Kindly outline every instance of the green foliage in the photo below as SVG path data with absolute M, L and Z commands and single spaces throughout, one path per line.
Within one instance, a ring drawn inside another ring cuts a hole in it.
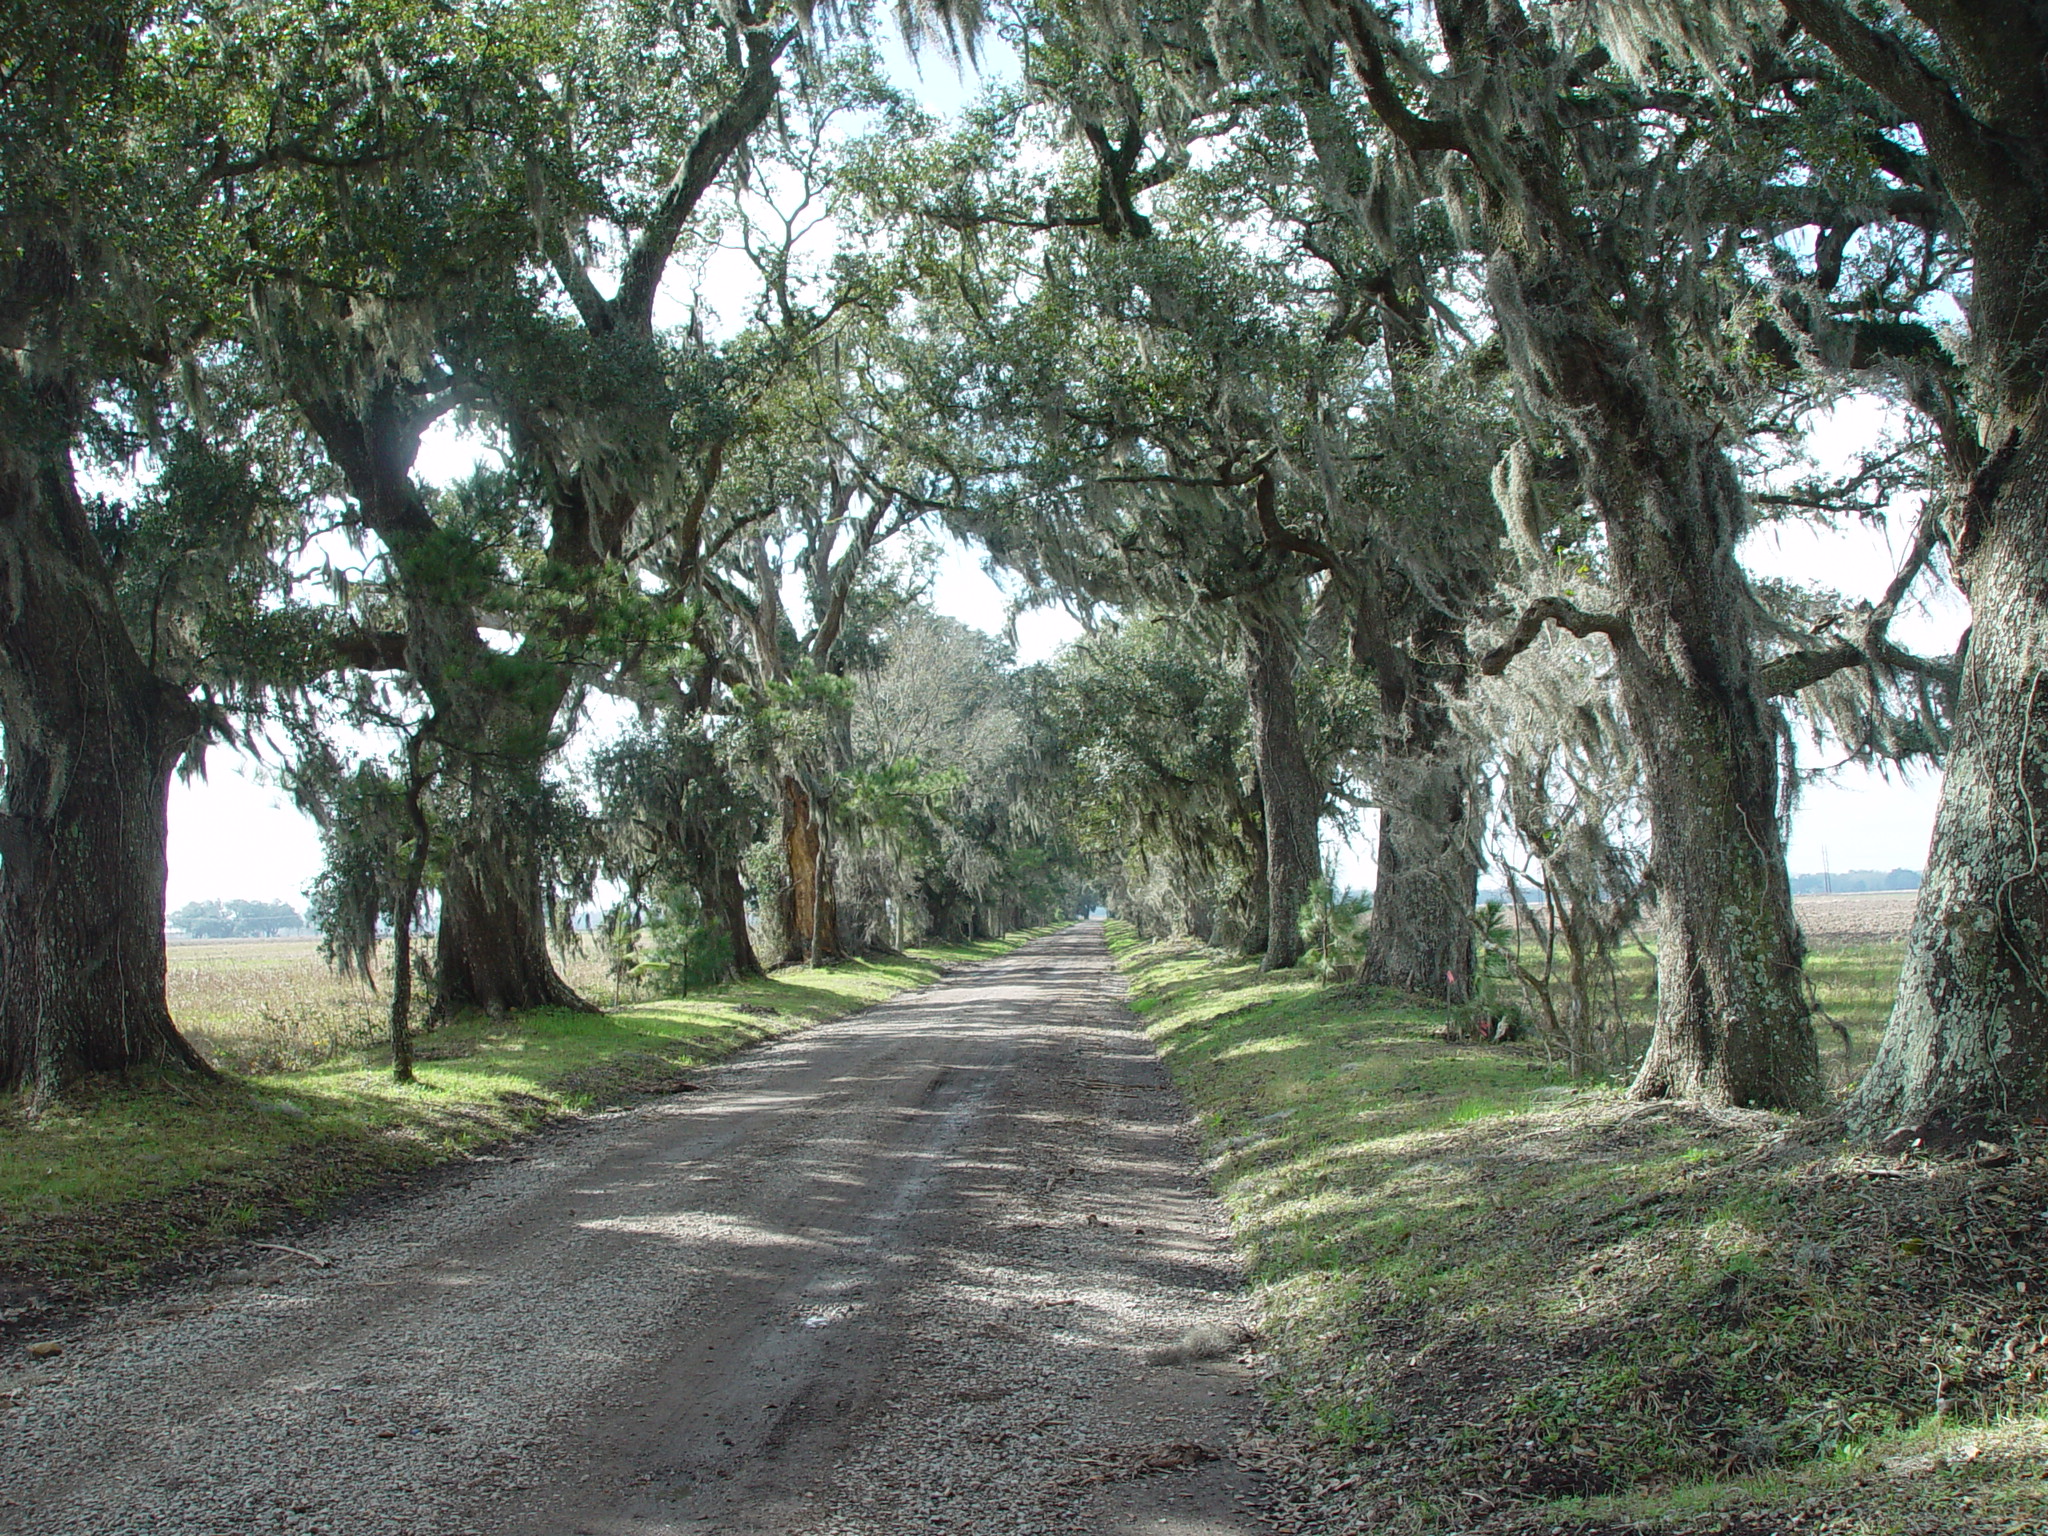
M 290 904 L 237 899 L 233 901 L 191 902 L 168 915 L 168 924 L 194 938 L 272 937 L 282 931 L 306 926 L 306 920 Z
M 658 899 L 646 923 L 631 933 L 630 975 L 664 995 L 688 996 L 693 987 L 699 989 L 732 976 L 733 952 L 730 937 L 722 926 L 709 920 L 694 891 L 671 888 Z
M 1301 930 L 1317 975 L 1326 982 L 1350 976 L 1364 957 L 1369 931 L 1372 898 L 1370 892 L 1335 889 L 1327 873 L 1312 883 L 1309 898 L 1300 912 Z

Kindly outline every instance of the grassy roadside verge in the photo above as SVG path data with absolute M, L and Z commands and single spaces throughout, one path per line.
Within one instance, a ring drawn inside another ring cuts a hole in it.
M 1962 1158 L 1876 1157 L 1832 1142 L 1821 1128 L 1766 1114 L 1640 1104 L 1554 1078 L 1537 1049 L 1445 1041 L 1439 1015 L 1407 999 L 1324 991 L 1307 978 L 1269 976 L 1188 945 L 1149 945 L 1114 924 L 1110 935 L 1140 1015 L 1197 1113 L 1262 1310 L 1273 1430 L 1265 1450 L 1297 1531 L 1618 1533 L 1624 1531 L 2009 1536 L 2048 1530 L 2048 1313 L 2048 1160 L 2023 1147 Z
M 686 1073 L 751 1044 L 836 1018 L 938 978 L 944 968 L 1005 953 L 1045 929 L 967 945 L 914 949 L 903 957 L 810 970 L 799 968 L 674 999 L 630 1004 L 598 1016 L 542 1011 L 502 1024 L 474 1017 L 419 1037 L 418 1084 L 401 1088 L 389 1079 L 388 1052 L 347 1052 L 308 1070 L 231 1077 L 211 1086 L 166 1078 L 84 1085 L 33 1119 L 0 1105 L 0 1339 L 103 1299 L 148 1276 L 194 1262 L 223 1245 L 322 1214 L 348 1199 L 576 1113 L 676 1088 Z

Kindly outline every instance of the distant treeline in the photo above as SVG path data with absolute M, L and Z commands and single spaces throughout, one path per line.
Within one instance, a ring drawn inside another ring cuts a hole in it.
M 1891 891 L 1914 891 L 1920 887 L 1922 876 L 1920 870 L 1897 868 L 1889 871 L 1855 870 L 1822 874 L 1797 874 L 1790 876 L 1793 895 L 1840 894 Z M 1510 904 L 1508 892 L 1502 887 L 1482 887 L 1477 894 L 1480 903 Z M 1542 891 L 1525 887 L 1522 896 L 1530 905 L 1544 905 L 1544 897 Z
M 1794 895 L 1917 890 L 1921 883 L 1921 871 L 1897 867 L 1889 871 L 1855 870 L 1825 874 L 1801 874 L 1790 876 Z
M 300 931 L 306 927 L 305 920 L 295 908 L 286 903 L 237 900 L 226 902 L 195 902 L 187 904 L 169 915 L 168 927 L 194 938 L 272 937 L 284 932 Z

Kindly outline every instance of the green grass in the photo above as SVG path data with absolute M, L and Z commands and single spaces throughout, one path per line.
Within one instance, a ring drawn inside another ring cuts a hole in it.
M 1905 951 L 1905 941 L 1838 943 L 1822 938 L 1815 941 L 1804 967 L 1818 1009 L 1816 1020 L 1823 1067 L 1835 1092 L 1844 1096 L 1872 1060 L 1891 1008 L 1896 984 Z M 1654 1020 L 1654 940 L 1626 947 L 1616 957 L 1627 1021 L 1626 1040 L 1638 1053 Z
M 1115 924 L 1111 943 L 1132 981 L 1133 1003 L 1196 1111 L 1259 1298 L 1277 1423 L 1307 1459 L 1303 1485 L 1345 1492 L 1302 1495 L 1340 1530 L 1498 1530 L 1713 1529 L 1741 1508 L 1775 1511 L 1756 1531 L 2048 1531 L 2048 1486 L 2040 1478 L 2048 1317 L 2041 1308 L 2048 1165 L 1866 1156 L 1788 1118 L 1628 1102 L 1613 1086 L 1572 1086 L 1534 1044 L 1499 1046 L 1447 1039 L 1442 1013 L 1403 997 L 1323 989 L 1304 975 L 1271 976 L 1189 945 L 1143 945 Z M 1820 985 L 1885 990 L 1869 976 L 1883 961 L 1852 956 Z
M 0 1324 L 32 1322 L 36 1311 L 81 1305 L 172 1260 L 329 1208 L 342 1198 L 535 1128 L 552 1118 L 672 1088 L 684 1072 L 754 1043 L 846 1014 L 937 978 L 942 967 L 1002 954 L 1033 935 L 912 951 L 902 958 L 782 972 L 676 999 L 635 1002 L 598 1016 L 538 1011 L 501 1024 L 476 1016 L 418 1036 L 417 1084 L 392 1082 L 387 1046 L 334 1046 L 316 1066 L 230 1077 L 211 1085 L 176 1077 L 84 1084 L 31 1118 L 17 1106 L 0 1109 Z M 247 1041 L 250 1009 L 244 1004 L 219 1027 Z M 273 962 L 230 952 L 220 964 L 261 971 Z M 286 966 L 291 985 L 304 995 L 320 983 Z

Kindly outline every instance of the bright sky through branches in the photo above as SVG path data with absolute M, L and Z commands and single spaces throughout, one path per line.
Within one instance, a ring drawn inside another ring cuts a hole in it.
M 267 770 L 234 751 L 214 750 L 205 780 L 174 783 L 170 803 L 169 908 L 196 900 L 282 900 L 303 908 L 306 888 L 321 865 L 316 829 L 268 779 Z M 1807 787 L 1796 812 L 1787 851 L 1793 872 L 1923 866 L 1939 782 L 1930 774 L 1884 776 L 1853 767 Z M 1906 533 L 1895 529 L 1891 540 L 1861 525 L 1832 531 L 1802 525 L 1759 531 L 1743 549 L 1754 574 L 1823 583 L 1853 598 L 1876 599 L 1890 579 Z M 1013 593 L 987 576 L 974 552 L 947 539 L 931 596 L 937 611 L 992 633 L 1002 633 L 1010 619 Z M 954 114 L 980 87 L 972 75 L 964 78 L 943 48 L 926 47 L 915 61 L 894 41 L 882 50 L 892 78 L 937 114 Z M 1967 618 L 1959 598 L 1946 592 L 1930 606 L 1902 613 L 1893 631 L 1901 642 L 1924 652 L 1950 649 Z M 1852 404 L 1816 428 L 1809 446 L 1819 463 L 1842 462 L 1854 446 L 1882 429 L 1875 411 Z M 1057 609 L 1024 613 L 1016 622 L 1017 658 L 1022 665 L 1044 660 L 1080 632 L 1072 617 Z M 422 477 L 442 483 L 473 464 L 477 448 L 443 433 L 422 453 Z M 1370 818 L 1352 846 L 1332 848 L 1338 883 L 1361 888 L 1372 881 Z M 1017 61 L 1005 45 L 991 41 L 981 59 L 982 79 L 1013 79 Z M 1801 741 L 1801 765 L 1808 770 L 1831 762 L 1825 750 Z M 703 275 L 715 306 L 722 273 L 708 269 Z M 589 744 L 579 739 L 569 758 L 580 762 Z

